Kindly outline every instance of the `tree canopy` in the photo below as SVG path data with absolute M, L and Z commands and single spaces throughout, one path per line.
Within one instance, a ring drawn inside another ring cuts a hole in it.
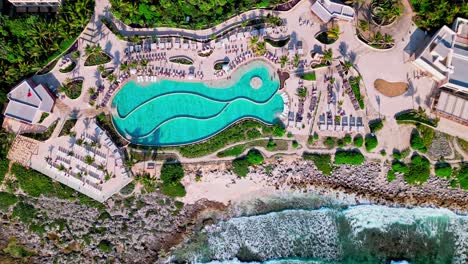
M 63 3 L 58 13 L 50 17 L 46 17 L 38 15 L 32 15 L 17 17 L 12 17 L 0 15 L 0 72 L 2 76 L 0 79 L 0 97 L 0 103 L 6 101 L 5 91 L 9 90 L 11 86 L 23 78 L 36 72 L 49 63 L 49 61 L 69 47 L 79 35 L 87 24 L 94 9 L 94 0 L 68 0 Z

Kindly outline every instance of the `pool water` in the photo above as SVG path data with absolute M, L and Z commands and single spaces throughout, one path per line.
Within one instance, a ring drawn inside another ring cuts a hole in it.
M 279 81 L 271 68 L 263 62 L 257 61 L 249 64 L 236 71 L 230 80 L 223 80 L 207 82 L 191 82 L 167 80 L 162 80 L 152 83 L 139 83 L 132 81 L 128 82 L 115 96 L 112 102 L 114 124 L 118 132 L 125 138 L 135 144 L 156 146 L 188 144 L 209 138 L 239 120 L 245 118 L 253 118 L 269 124 L 277 122 L 278 115 L 283 111 L 283 100 L 280 95 L 276 93 L 279 87 Z M 259 88 L 252 88 L 250 82 L 253 77 L 261 78 L 261 84 Z

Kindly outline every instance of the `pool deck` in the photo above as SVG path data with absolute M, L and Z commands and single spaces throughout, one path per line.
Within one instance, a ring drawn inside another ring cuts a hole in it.
M 352 135 L 369 133 L 368 121 L 385 117 L 385 129 L 378 132 L 379 148 L 365 155 L 370 158 L 382 158 L 379 151 L 384 150 L 389 154 L 394 148 L 401 149 L 408 147 L 410 127 L 398 125 L 393 117 L 402 110 L 424 108 L 430 115 L 430 106 L 435 84 L 432 79 L 421 73 L 412 63 L 416 51 L 429 37 L 412 23 L 408 1 L 404 0 L 405 12 L 398 20 L 396 29 L 390 30 L 396 46 L 388 50 L 377 50 L 361 42 L 355 34 L 357 22 L 335 21 L 340 28 L 340 37 L 334 44 L 324 45 L 312 37 L 332 25 L 323 23 L 310 9 L 314 1 L 302 0 L 289 11 L 252 10 L 228 20 L 210 29 L 190 30 L 171 28 L 135 29 L 125 25 L 110 14 L 110 0 L 96 1 L 95 11 L 87 27 L 96 34 L 91 37 L 84 31 L 78 39 L 78 49 L 83 55 L 86 45 L 100 45 L 112 59 L 105 67 L 115 69 L 114 73 L 119 79 L 118 85 L 112 85 L 100 76 L 96 66 L 84 66 L 85 56 L 80 57 L 74 70 L 69 73 L 59 73 L 59 62 L 49 74 L 33 77 L 35 82 L 47 84 L 51 89 L 55 89 L 68 78 L 84 78 L 83 90 L 79 98 L 72 100 L 60 93 L 52 113 L 36 130 L 43 130 L 59 118 L 59 123 L 48 144 L 66 145 L 58 135 L 65 121 L 71 118 L 92 118 L 101 112 L 112 113 L 110 105 L 118 91 L 130 80 L 140 80 L 153 75 L 160 79 L 168 79 L 184 81 L 222 82 L 231 78 L 232 73 L 244 65 L 256 60 L 264 60 L 275 70 L 286 72 L 290 75 L 281 91 L 292 114 L 292 120 L 283 119 L 288 131 L 294 136 L 286 141 L 298 140 L 300 147 L 296 149 L 290 145 L 285 154 L 298 156 L 304 151 L 327 152 L 322 146 L 308 145 L 307 138 L 315 132 L 322 138 L 329 136 L 342 137 L 346 134 Z M 270 13 L 281 18 L 284 22 L 283 26 L 270 28 L 265 35 L 276 40 L 290 36 L 290 42 L 284 47 L 278 49 L 266 43 L 267 55 L 256 56 L 250 48 L 250 37 L 234 38 L 221 37 L 221 46 L 214 40 L 185 47 L 165 49 L 157 49 L 151 51 L 126 54 L 126 49 L 135 45 L 118 38 L 101 23 L 101 18 L 105 17 L 113 22 L 124 36 L 141 35 L 160 37 L 168 35 L 189 37 L 195 39 L 209 40 L 212 33 L 218 34 L 237 26 L 251 18 L 263 17 Z M 373 88 L 374 82 L 378 78 L 393 82 L 408 82 L 411 89 L 403 95 L 391 98 L 382 95 Z M 360 88 L 364 98 L 365 108 L 361 110 L 345 91 L 344 84 L 350 76 L 362 76 Z M 466 128 L 452 121 L 443 119 L 437 129 L 468 140 Z M 152 57 L 147 66 L 139 66 L 132 74 L 120 70 L 120 65 L 142 57 Z M 308 66 L 319 59 L 325 49 L 333 50 L 333 63 L 328 67 L 312 69 Z M 345 77 L 338 73 L 339 61 L 350 60 L 354 65 Z M 94 105 L 90 105 L 88 88 L 104 86 Z M 216 152 L 201 158 L 189 159 L 182 157 L 176 153 L 182 162 L 207 162 L 216 158 Z M 236 62 L 229 70 L 219 71 L 214 69 L 214 64 L 220 61 Z M 193 65 L 184 65 L 170 62 L 170 57 L 189 57 Z M 26 131 L 24 125 L 9 120 L 3 124 L 18 131 Z M 312 71 L 316 73 L 316 81 L 302 80 L 299 75 Z M 206 45 L 213 51 L 209 57 L 202 57 L 197 54 Z M 298 96 L 298 87 L 304 87 L 309 91 L 304 99 Z M 283 55 L 289 59 L 283 68 L 279 59 Z M 297 54 L 299 62 L 296 67 L 292 62 Z M 78 126 L 76 133 L 83 133 L 85 128 Z M 268 157 L 274 153 L 261 149 Z M 136 166 L 132 172 L 141 172 L 140 167 Z M 299 111 L 302 118 L 296 118 Z M 126 181 L 119 181 L 119 186 Z

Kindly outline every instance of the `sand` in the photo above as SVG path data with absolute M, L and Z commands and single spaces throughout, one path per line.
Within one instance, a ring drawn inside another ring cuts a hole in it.
M 403 95 L 408 89 L 408 84 L 404 82 L 389 82 L 385 80 L 381 79 L 376 79 L 374 83 L 374 85 L 375 89 L 384 95 L 389 97 L 393 97 Z

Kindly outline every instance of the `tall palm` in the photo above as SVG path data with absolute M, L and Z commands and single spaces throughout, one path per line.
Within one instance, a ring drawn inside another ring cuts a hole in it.
M 331 39 L 338 39 L 340 34 L 340 29 L 338 25 L 336 25 L 332 27 L 327 31 L 327 37 Z
M 323 59 L 322 57 L 323 62 L 327 64 L 331 64 L 331 63 L 333 60 L 333 52 L 331 48 L 326 50 L 323 53 Z
M 280 63 L 282 68 L 284 68 L 286 64 L 287 64 L 289 59 L 288 60 L 288 56 L 284 55 L 280 57 Z

